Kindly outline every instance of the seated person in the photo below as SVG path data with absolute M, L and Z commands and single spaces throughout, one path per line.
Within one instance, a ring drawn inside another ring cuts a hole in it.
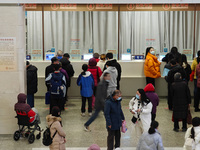
M 25 94 L 21 93 L 18 95 L 18 102 L 16 103 L 14 108 L 17 114 L 19 115 L 26 116 L 26 115 L 30 118 L 29 121 L 31 123 L 33 123 L 36 119 L 39 123 L 40 119 L 36 109 L 34 107 L 35 111 L 35 112 L 31 109 L 30 105 L 26 104 L 26 98 L 27 96 Z

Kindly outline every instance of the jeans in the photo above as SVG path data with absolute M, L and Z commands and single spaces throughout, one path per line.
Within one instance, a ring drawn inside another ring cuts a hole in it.
M 88 121 L 83 125 L 88 126 L 97 118 L 97 117 L 99 113 L 101 110 L 100 109 L 96 109 L 95 111 Z
M 27 104 L 29 104 L 31 108 L 34 107 L 34 94 L 27 94 Z
M 112 130 L 108 128 L 107 131 L 108 131 L 107 144 L 107 150 L 113 150 L 114 142 L 114 137 L 115 139 L 115 148 L 116 148 L 120 147 L 120 143 L 121 133 L 120 129 L 118 130 Z
M 92 111 L 92 97 L 87 97 L 88 101 L 88 112 L 91 113 Z M 84 113 L 85 113 L 86 99 L 87 98 L 82 96 L 82 103 L 81 112 Z

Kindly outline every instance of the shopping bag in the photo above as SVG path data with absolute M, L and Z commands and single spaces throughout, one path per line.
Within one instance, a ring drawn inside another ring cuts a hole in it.
M 137 119 L 134 115 L 131 120 L 134 124 L 137 122 Z
M 122 128 L 121 132 L 125 133 L 127 130 L 126 122 L 125 119 L 122 123 Z
M 45 104 L 50 104 L 50 92 L 48 90 L 45 95 Z

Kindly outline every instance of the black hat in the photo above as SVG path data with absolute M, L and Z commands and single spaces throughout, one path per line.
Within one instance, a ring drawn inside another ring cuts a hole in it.
M 67 53 L 66 53 L 62 56 L 69 58 L 70 58 L 70 55 Z

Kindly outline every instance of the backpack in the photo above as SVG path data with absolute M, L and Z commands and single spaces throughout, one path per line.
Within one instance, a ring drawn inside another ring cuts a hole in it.
M 60 88 L 63 86 L 62 77 L 63 79 L 63 74 L 61 73 L 52 73 L 52 77 L 50 82 L 51 84 L 51 89 L 50 87 L 51 94 L 59 95 L 62 96 L 63 94 L 63 90 Z
M 54 123 L 52 123 L 49 128 L 48 126 L 47 128 L 44 132 L 43 134 L 43 138 L 42 141 L 43 145 L 48 146 L 52 144 L 53 139 L 57 132 L 57 129 L 56 131 L 52 137 L 51 139 L 51 134 L 50 129 L 51 125 Z

